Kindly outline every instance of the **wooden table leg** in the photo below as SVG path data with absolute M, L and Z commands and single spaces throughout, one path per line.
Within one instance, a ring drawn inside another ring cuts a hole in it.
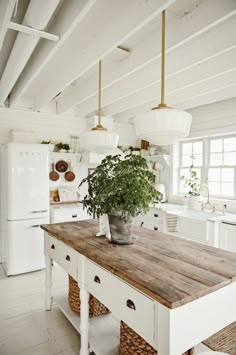
M 52 260 L 50 257 L 46 256 L 45 258 L 46 266 L 46 310 L 49 311 L 51 310 L 52 304 Z

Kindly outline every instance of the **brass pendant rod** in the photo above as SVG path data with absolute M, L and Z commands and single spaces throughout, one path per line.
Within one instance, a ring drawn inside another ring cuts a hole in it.
M 98 94 L 98 126 L 101 126 L 101 77 L 102 71 L 101 60 L 99 60 L 99 77 Z
M 161 105 L 165 105 L 165 84 L 165 10 L 163 10 L 162 13 L 162 45 L 161 62 Z

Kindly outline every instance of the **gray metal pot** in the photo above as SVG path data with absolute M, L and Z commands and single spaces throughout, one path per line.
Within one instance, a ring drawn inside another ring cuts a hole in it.
M 115 244 L 121 244 L 125 245 L 134 243 L 136 239 L 136 237 L 132 235 L 132 233 L 133 219 L 131 219 L 127 222 L 125 222 L 119 214 L 111 214 L 113 215 L 108 215 L 110 230 L 111 238 L 111 242 Z

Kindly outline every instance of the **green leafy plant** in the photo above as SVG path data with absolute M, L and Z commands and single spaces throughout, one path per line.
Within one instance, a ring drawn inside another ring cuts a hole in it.
M 93 173 L 89 175 L 81 182 L 80 186 L 86 182 L 88 183 L 88 192 L 83 201 L 84 206 L 87 207 L 88 213 L 93 215 L 95 217 L 99 217 L 103 214 L 114 214 L 119 213 L 124 221 L 128 222 L 130 218 L 138 215 L 147 213 L 150 207 L 150 203 L 155 199 L 158 199 L 160 193 L 155 190 L 155 178 L 151 171 L 149 170 L 145 159 L 140 156 L 130 155 L 124 159 L 119 155 L 114 156 L 107 156 L 96 169 Z
M 189 195 L 194 196 L 200 196 L 200 191 L 201 183 L 202 183 L 198 176 L 197 177 L 197 172 L 194 165 L 194 161 L 195 157 L 193 156 L 191 156 L 192 160 L 192 163 L 189 168 L 189 178 L 185 177 L 187 176 L 182 176 L 181 175 L 180 180 L 182 180 L 189 189 L 188 192 Z
M 70 148 L 69 144 L 63 144 L 63 148 L 61 149 L 69 150 Z
M 69 144 L 60 142 L 56 144 L 55 147 L 57 150 L 58 151 L 60 151 L 62 149 L 67 150 L 71 149 L 70 148 Z
M 44 140 L 40 143 L 43 144 L 50 144 L 52 142 L 50 141 L 44 141 Z

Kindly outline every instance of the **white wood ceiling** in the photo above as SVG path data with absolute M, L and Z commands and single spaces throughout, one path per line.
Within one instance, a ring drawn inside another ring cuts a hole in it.
M 4 93 L 8 100 L 10 107 L 17 107 L 23 98 L 31 98 L 34 103 L 34 108 L 37 112 L 50 102 L 56 102 L 57 113 L 62 114 L 74 111 L 79 117 L 90 117 L 97 113 L 97 94 L 98 80 L 97 65 L 99 58 L 103 60 L 102 93 L 102 115 L 112 116 L 119 120 L 129 120 L 159 103 L 160 87 L 161 10 L 167 8 L 166 31 L 166 102 L 175 108 L 187 109 L 236 97 L 236 0 L 85 0 L 65 0 L 61 1 L 45 31 L 61 36 L 58 42 L 41 39 L 35 49 L 10 92 Z M 3 39 L 3 44 L 0 54 L 0 77 L 1 77 L 16 36 L 12 30 L 7 30 L 7 21 L 21 22 L 29 3 L 48 0 L 19 0 L 17 14 L 12 18 L 14 0 L 0 0 L 0 48 Z M 22 60 L 20 51 L 17 59 Z M 3 90 L 0 85 L 0 98 Z

